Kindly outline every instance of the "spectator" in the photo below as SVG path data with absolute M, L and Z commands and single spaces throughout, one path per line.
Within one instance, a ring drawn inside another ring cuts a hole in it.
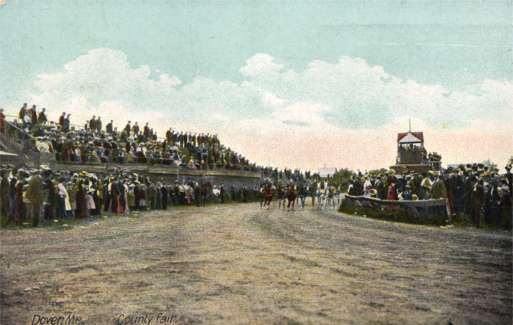
M 31 176 L 28 185 L 25 196 L 27 200 L 30 205 L 30 209 L 32 216 L 32 225 L 36 227 L 39 223 L 40 215 L 42 207 L 43 201 L 43 190 L 40 175 L 36 174 Z
M 6 125 L 5 119 L 6 117 L 3 112 L 4 112 L 3 108 L 0 108 L 0 134 L 6 135 L 6 129 L 5 125 Z

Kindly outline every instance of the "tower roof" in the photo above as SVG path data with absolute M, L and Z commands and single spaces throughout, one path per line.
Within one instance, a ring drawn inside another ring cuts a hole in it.
M 423 132 L 406 132 L 402 133 L 398 133 L 397 143 L 417 143 L 422 142 L 424 141 L 423 136 Z

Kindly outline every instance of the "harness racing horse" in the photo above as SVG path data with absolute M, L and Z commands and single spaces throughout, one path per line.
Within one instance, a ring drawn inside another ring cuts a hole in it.
M 317 183 L 316 195 L 317 201 L 317 205 L 319 210 L 322 210 L 324 206 L 325 196 L 325 191 L 324 184 L 320 183 Z
M 285 208 L 286 191 L 281 184 L 279 184 L 277 190 L 278 207 L 281 208 L 281 207 Z
M 335 203 L 336 205 L 335 198 L 335 194 L 336 190 L 334 186 L 329 186 L 327 189 L 326 207 L 330 207 L 335 208 Z
M 263 206 L 268 208 L 269 209 L 271 205 L 273 194 L 273 189 L 271 184 L 267 184 L 263 189 Z
M 306 184 L 302 183 L 299 186 L 298 190 L 298 194 L 302 210 L 303 209 L 305 208 L 306 195 L 307 197 L 308 192 L 308 188 Z
M 294 210 L 295 204 L 295 202 L 297 198 L 297 194 L 296 190 L 295 185 L 291 184 L 288 187 L 286 196 L 287 196 L 288 203 L 287 208 L 289 210 L 290 210 L 292 206 L 292 210 Z

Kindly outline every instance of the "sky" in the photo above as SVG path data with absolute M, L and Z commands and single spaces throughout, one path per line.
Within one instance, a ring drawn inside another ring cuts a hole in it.
M 396 132 L 407 131 L 409 118 L 415 131 L 424 131 L 427 149 L 442 154 L 444 164 L 474 162 L 490 159 L 502 165 L 513 155 L 513 6 L 510 0 L 295 1 L 63 1 L 0 0 L 0 106 L 14 114 L 25 101 L 47 109 L 53 119 L 63 111 L 72 113 L 72 121 L 79 124 L 94 114 L 122 126 L 129 120 L 149 123 L 162 133 L 167 128 L 216 133 L 225 144 L 259 164 L 315 170 L 323 166 L 364 170 L 391 166 L 396 159 Z

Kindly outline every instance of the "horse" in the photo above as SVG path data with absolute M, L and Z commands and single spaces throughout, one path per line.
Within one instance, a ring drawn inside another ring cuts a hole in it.
M 271 184 L 267 184 L 263 189 L 263 201 L 264 199 L 263 206 L 269 208 L 270 208 L 272 200 L 273 194 L 273 188 Z
M 294 210 L 296 198 L 297 198 L 297 194 L 295 186 L 296 185 L 290 184 L 288 187 L 286 195 L 288 202 L 287 209 L 290 210 L 292 205 L 292 210 Z
M 321 210 L 324 208 L 326 196 L 326 189 L 324 185 L 324 183 L 318 183 L 317 186 L 316 193 L 318 209 Z
M 284 209 L 285 207 L 286 192 L 281 185 L 278 185 L 277 191 L 278 207 L 280 208 L 283 206 Z
M 334 186 L 330 186 L 327 188 L 326 207 L 330 207 L 335 208 L 335 203 L 336 205 L 335 199 L 336 189 Z
M 306 195 L 307 197 L 308 192 L 308 188 L 305 183 L 300 184 L 298 191 L 299 201 L 300 205 L 301 203 L 301 208 L 304 209 L 305 207 Z

